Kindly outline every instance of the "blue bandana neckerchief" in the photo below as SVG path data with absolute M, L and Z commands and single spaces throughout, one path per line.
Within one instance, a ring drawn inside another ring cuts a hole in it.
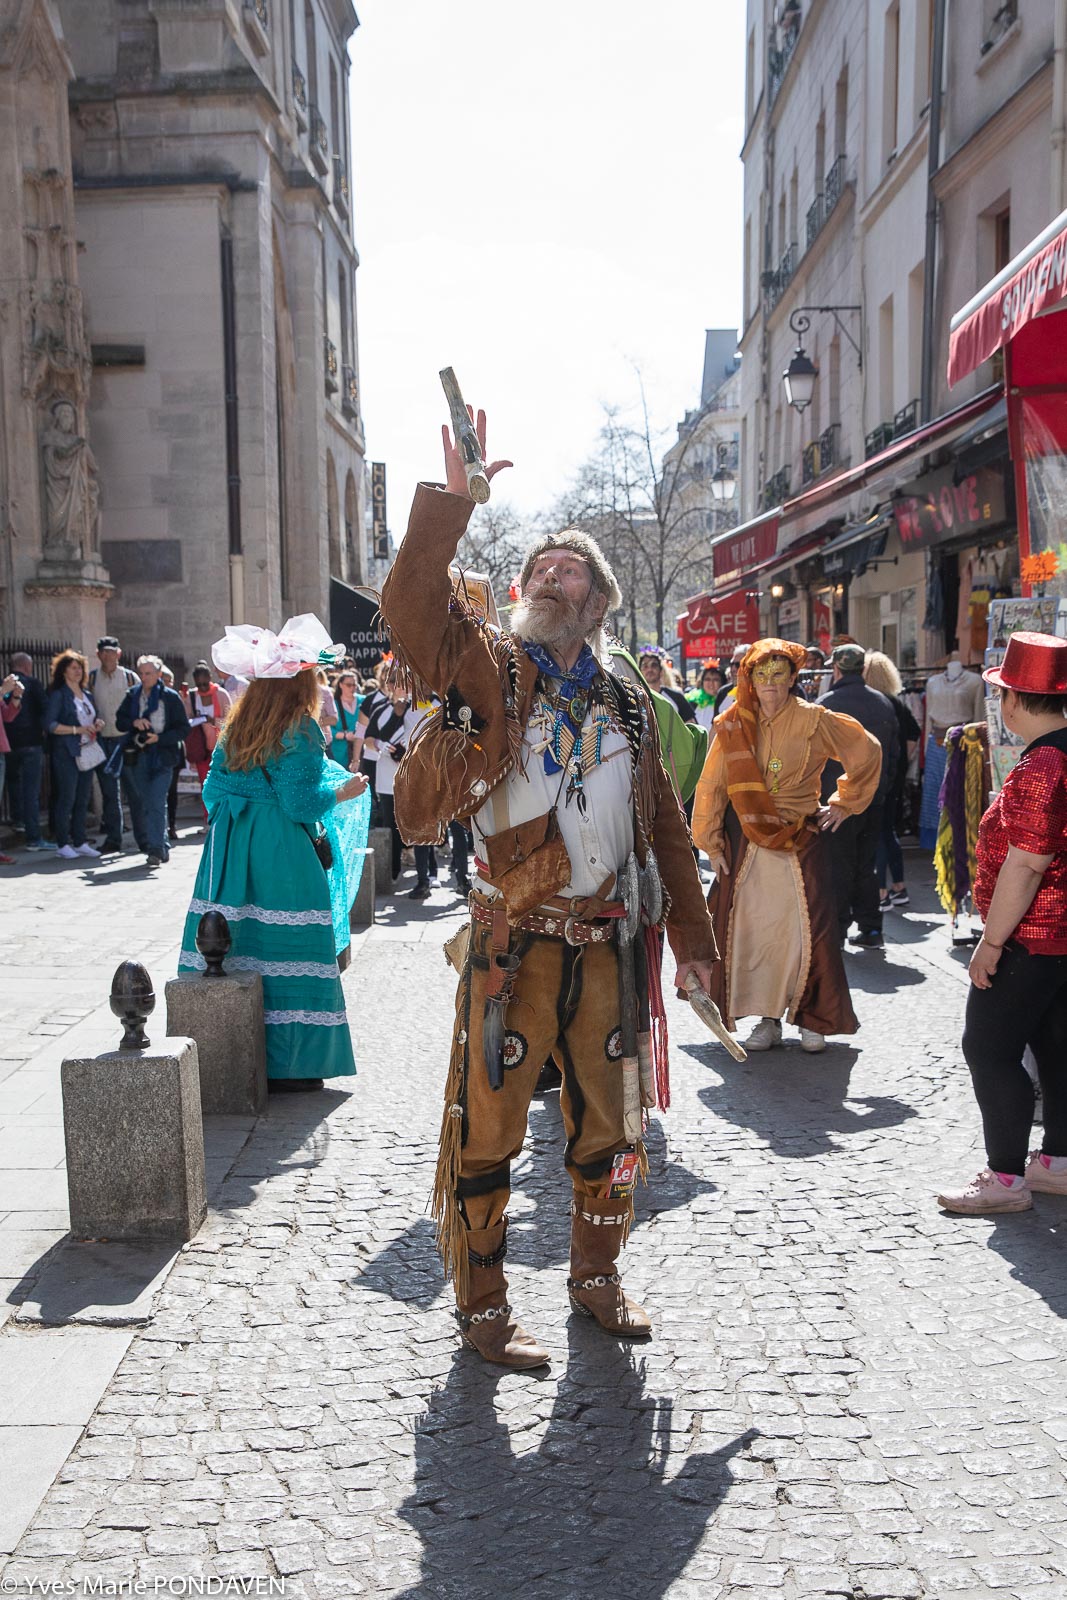
M 576 739 L 580 738 L 582 728 L 590 707 L 590 690 L 600 671 L 599 665 L 588 644 L 584 644 L 576 662 L 568 671 L 564 672 L 543 646 L 523 640 L 523 648 L 543 677 L 549 680 L 562 680 L 557 701 L 556 717 L 567 725 Z M 547 775 L 559 774 L 563 769 L 556 759 L 550 742 L 543 754 L 544 767 Z

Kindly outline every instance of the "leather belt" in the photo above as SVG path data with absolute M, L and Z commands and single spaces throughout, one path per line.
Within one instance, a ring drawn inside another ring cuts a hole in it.
M 612 941 L 613 933 L 610 918 L 596 921 L 585 921 L 569 915 L 531 914 L 522 918 L 516 926 L 522 930 L 537 934 L 563 938 L 573 946 Z M 493 926 L 494 910 L 492 904 L 485 904 L 472 897 L 470 903 L 470 912 L 473 920 L 487 926 Z

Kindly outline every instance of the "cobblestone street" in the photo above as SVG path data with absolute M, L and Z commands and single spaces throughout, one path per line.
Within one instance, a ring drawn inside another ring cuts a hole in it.
M 654 1317 L 653 1342 L 630 1349 L 568 1315 L 565 1286 L 569 1216 L 557 1098 L 536 1099 L 512 1208 L 511 1297 L 523 1320 L 554 1352 L 548 1377 L 501 1374 L 459 1347 L 427 1216 L 454 981 L 439 947 L 456 926 L 459 901 L 442 887 L 426 905 L 384 900 L 344 979 L 360 1072 L 350 1091 L 273 1101 L 217 1185 L 207 1225 L 180 1256 L 4 1571 L 3 1579 L 266 1574 L 285 1577 L 291 1596 L 543 1597 L 810 1600 L 1061 1600 L 1067 1590 L 1067 1278 L 1063 1245 L 1067 1201 L 1038 1195 L 1032 1212 L 994 1220 L 945 1218 L 932 1197 L 943 1178 L 967 1178 L 982 1164 L 974 1106 L 958 1046 L 967 977 L 927 885 L 914 888 L 912 910 L 887 918 L 887 951 L 848 953 L 861 1034 L 812 1058 L 793 1045 L 737 1066 L 673 998 L 670 1002 L 674 1104 L 650 1134 L 651 1172 L 624 1264 L 627 1284 Z M 58 1034 L 38 1075 L 56 1113 L 59 1057 L 85 1041 L 77 1018 L 102 1002 L 118 955 L 147 956 L 160 994 L 197 860 L 190 846 L 152 883 L 128 862 L 107 890 L 93 871 L 38 870 L 6 880 L 3 919 L 17 953 L 4 994 L 4 1149 L 20 1141 L 17 1038 L 39 1026 Z M 61 928 L 82 1001 L 59 1027 L 50 964 Z M 55 1340 L 57 1329 L 22 1331 L 13 1319 L 0 1335 L 0 1373 L 9 1340 Z M 33 1266 L 5 1284 L 9 1311 L 33 1289 Z

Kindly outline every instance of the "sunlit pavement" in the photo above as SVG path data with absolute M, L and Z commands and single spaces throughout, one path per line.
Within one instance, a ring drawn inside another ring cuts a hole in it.
M 737 1066 L 672 998 L 673 1106 L 650 1133 L 651 1176 L 624 1264 L 627 1284 L 654 1316 L 653 1342 L 631 1349 L 568 1315 L 564 1282 L 569 1224 L 557 1100 L 536 1100 L 512 1209 L 511 1300 L 555 1357 L 547 1377 L 500 1374 L 459 1348 L 426 1217 L 454 984 L 440 947 L 457 923 L 460 899 L 442 885 L 428 902 L 380 901 L 383 920 L 360 940 L 344 982 L 361 1074 L 349 1087 L 272 1103 L 222 1180 L 208 1224 L 172 1267 L 147 1328 L 133 1333 L 104 1396 L 4 1570 L 4 1578 L 285 1576 L 287 1595 L 691 1597 L 930 1597 L 934 1600 L 1062 1600 L 1067 1584 L 1064 1200 L 1038 1196 L 1033 1212 L 991 1220 L 948 1219 L 932 1199 L 944 1179 L 969 1177 L 981 1164 L 977 1120 L 958 1046 L 967 975 L 916 856 L 909 859 L 913 907 L 886 917 L 887 951 L 847 953 L 862 1032 L 818 1057 L 804 1056 L 792 1028 L 785 1047 Z M 4 971 L 0 1100 L 6 1185 L 33 1126 L 58 1126 L 58 1060 L 91 1029 L 115 1031 L 101 1003 L 119 957 L 146 958 L 159 989 L 172 970 L 197 852 L 193 840 L 150 882 L 139 866 L 6 869 L 0 931 L 15 961 Z M 36 1182 L 45 1186 L 19 1234 L 65 1227 L 61 1140 L 56 1162 L 18 1175 L 3 1192 L 1 1237 Z M 32 1280 L 32 1258 L 4 1286 L 10 1301 Z

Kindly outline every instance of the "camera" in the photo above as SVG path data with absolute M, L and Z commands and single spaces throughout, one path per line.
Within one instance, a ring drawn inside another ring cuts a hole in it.
M 136 749 L 143 750 L 149 745 L 149 735 L 143 730 L 139 730 L 133 736 L 132 743 Z

